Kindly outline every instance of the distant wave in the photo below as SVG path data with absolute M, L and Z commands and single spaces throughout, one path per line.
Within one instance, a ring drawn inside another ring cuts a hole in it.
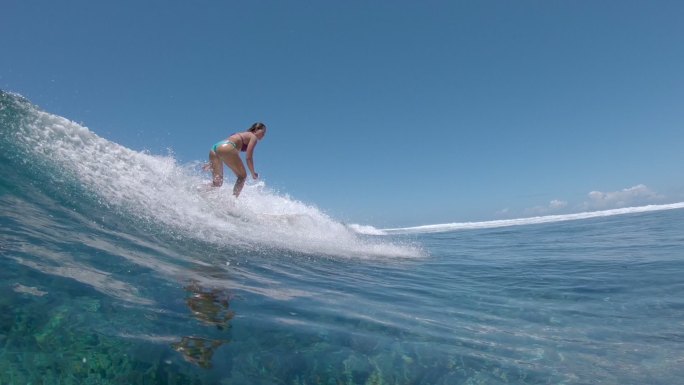
M 454 223 L 438 224 L 399 228 L 373 229 L 375 233 L 380 232 L 386 234 L 408 234 L 431 233 L 447 232 L 461 230 L 494 228 L 549 223 L 578 220 L 619 215 L 657 211 L 679 209 L 684 208 L 684 202 L 669 204 L 622 208 L 607 210 L 570 214 L 541 216 L 515 219 Z

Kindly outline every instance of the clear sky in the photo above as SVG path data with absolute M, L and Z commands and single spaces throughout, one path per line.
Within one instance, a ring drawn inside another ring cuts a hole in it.
M 45 110 L 83 124 L 99 135 L 133 149 L 166 155 L 170 148 L 180 164 L 206 159 L 209 148 L 215 142 L 260 120 L 270 129 L 255 151 L 256 169 L 269 187 L 315 206 L 339 220 L 390 227 L 542 215 L 684 200 L 684 1 L 375 1 L 105 1 L 1 0 L 0 17 L 0 89 L 20 93 Z

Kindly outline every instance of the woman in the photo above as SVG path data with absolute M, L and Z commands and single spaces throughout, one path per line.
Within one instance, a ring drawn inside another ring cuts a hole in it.
M 253 179 L 257 179 L 258 175 L 254 170 L 253 155 L 254 149 L 258 141 L 262 139 L 265 135 L 267 127 L 262 123 L 254 123 L 247 131 L 233 134 L 225 140 L 217 142 L 210 151 L 209 156 L 209 163 L 204 169 L 211 168 L 213 180 L 213 186 L 218 187 L 222 186 L 223 182 L 223 162 L 235 173 L 237 178 L 233 190 L 233 194 L 238 197 L 244 185 L 247 176 L 245 168 L 239 154 L 240 151 L 246 152 L 246 158 L 247 164 Z

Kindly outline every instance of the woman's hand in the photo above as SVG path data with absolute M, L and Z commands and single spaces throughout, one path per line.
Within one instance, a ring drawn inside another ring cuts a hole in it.
M 258 173 L 254 172 L 256 173 L 252 173 L 252 178 L 256 180 L 256 178 L 257 180 L 259 176 Z

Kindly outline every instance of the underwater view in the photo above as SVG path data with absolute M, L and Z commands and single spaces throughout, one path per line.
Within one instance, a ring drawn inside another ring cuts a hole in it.
M 210 189 L 199 164 L 179 165 L 173 157 L 134 151 L 101 137 L 77 123 L 41 110 L 21 96 L 0 91 L 0 288 L 0 384 L 281 384 L 286 385 L 505 384 L 679 384 L 684 376 L 684 203 L 557 216 L 391 229 L 342 223 L 314 206 L 277 193 L 261 182 L 247 184 L 238 204 L 227 189 Z

